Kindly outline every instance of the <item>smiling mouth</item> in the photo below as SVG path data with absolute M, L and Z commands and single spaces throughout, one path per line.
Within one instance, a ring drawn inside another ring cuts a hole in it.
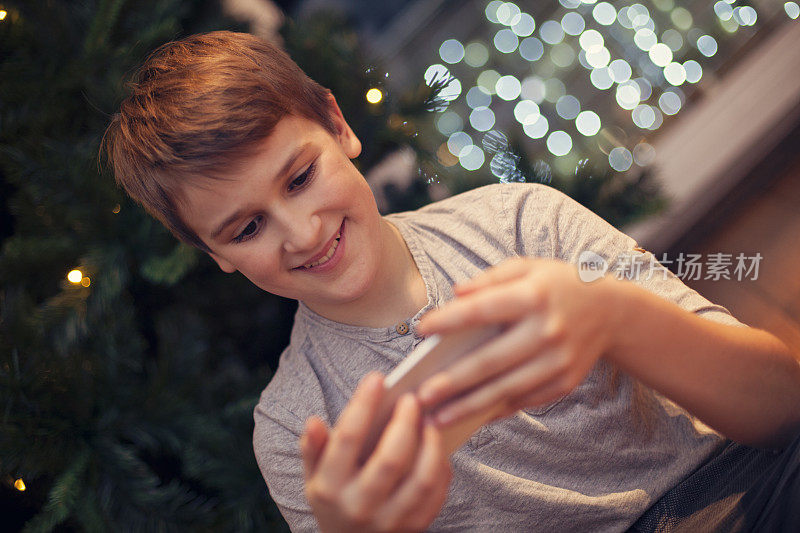
M 343 220 L 336 234 L 330 242 L 330 244 L 324 255 L 315 260 L 294 268 L 294 270 L 308 270 L 328 263 L 335 254 L 339 246 L 344 226 L 344 222 Z
M 341 236 L 341 232 L 338 232 L 325 255 L 323 257 L 316 261 L 306 264 L 301 267 L 306 269 L 323 264 L 328 262 L 335 252 L 338 247 Z

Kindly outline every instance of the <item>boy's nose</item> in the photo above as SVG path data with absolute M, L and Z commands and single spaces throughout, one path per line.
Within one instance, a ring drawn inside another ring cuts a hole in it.
M 284 249 L 289 253 L 296 254 L 309 254 L 316 251 L 324 244 L 323 239 L 328 238 L 321 233 L 322 225 L 321 219 L 317 215 L 313 215 L 300 221 L 296 216 L 284 224 L 286 237 L 284 241 Z

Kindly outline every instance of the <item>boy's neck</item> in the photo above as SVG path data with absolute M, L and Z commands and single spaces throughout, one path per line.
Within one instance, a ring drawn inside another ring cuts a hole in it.
M 367 294 L 353 302 L 332 308 L 314 305 L 307 303 L 309 308 L 324 317 L 341 323 L 359 326 L 378 328 L 392 326 L 414 315 L 428 303 L 426 286 L 412 255 L 405 241 L 397 228 L 381 217 L 380 221 L 381 225 L 382 250 L 379 268 L 374 281 Z

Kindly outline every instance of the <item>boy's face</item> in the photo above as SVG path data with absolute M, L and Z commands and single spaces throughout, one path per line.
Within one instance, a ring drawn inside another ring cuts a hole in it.
M 258 150 L 225 180 L 199 180 L 182 191 L 181 216 L 213 250 L 212 257 L 225 272 L 239 271 L 260 288 L 274 294 L 303 301 L 314 309 L 314 304 L 329 306 L 355 301 L 369 290 L 378 269 L 382 246 L 380 217 L 371 189 L 350 160 L 360 154 L 361 144 L 344 120 L 337 105 L 333 102 L 333 116 L 339 132 L 334 137 L 316 122 L 291 115 L 284 118 L 277 124 L 272 134 L 258 145 Z M 315 260 L 323 262 L 335 246 L 334 255 L 324 263 L 312 268 L 303 267 Z

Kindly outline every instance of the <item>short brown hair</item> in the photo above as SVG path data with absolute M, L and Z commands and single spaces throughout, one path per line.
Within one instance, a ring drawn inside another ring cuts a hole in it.
M 210 248 L 179 216 L 176 206 L 179 185 L 197 177 L 220 177 L 223 171 L 248 155 L 255 144 L 269 136 L 278 122 L 287 115 L 298 115 L 316 122 L 333 134 L 336 128 L 330 114 L 329 91 L 312 80 L 280 49 L 268 42 L 248 34 L 218 31 L 188 37 L 161 46 L 153 52 L 135 74 L 130 84 L 131 94 L 121 104 L 119 113 L 114 115 L 101 144 L 119 185 L 181 240 L 208 252 Z

